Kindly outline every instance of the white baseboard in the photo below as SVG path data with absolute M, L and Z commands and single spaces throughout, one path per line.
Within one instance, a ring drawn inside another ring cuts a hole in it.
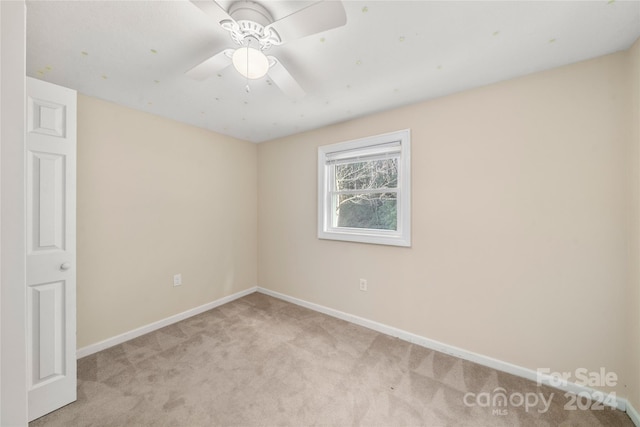
M 636 409 L 631 403 L 627 401 L 626 404 L 626 412 L 636 427 L 640 427 L 640 414 Z
M 504 372 L 540 383 L 563 391 L 575 393 L 588 393 L 594 401 L 601 401 L 605 397 L 603 404 L 628 412 L 635 425 L 639 427 L 638 414 L 625 398 L 620 398 L 613 394 L 603 396 L 603 392 L 579 384 L 568 382 L 558 385 L 557 378 L 547 374 L 543 374 L 536 371 L 446 344 L 393 327 L 367 319 L 293 297 L 258 286 L 257 291 L 261 293 L 347 321 L 418 345 L 463 359 Z
M 144 326 L 135 329 L 77 350 L 76 355 L 78 359 L 122 343 L 148 333 L 204 312 L 242 297 L 248 295 L 257 291 L 257 287 L 253 287 L 246 290 L 238 292 L 208 303 Z

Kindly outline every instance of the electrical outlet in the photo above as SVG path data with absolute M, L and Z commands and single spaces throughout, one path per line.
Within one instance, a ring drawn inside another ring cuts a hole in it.
M 362 291 L 367 291 L 367 280 L 365 279 L 360 279 L 359 284 L 359 289 Z
M 173 286 L 181 286 L 182 284 L 182 275 L 180 274 L 175 274 L 173 278 Z

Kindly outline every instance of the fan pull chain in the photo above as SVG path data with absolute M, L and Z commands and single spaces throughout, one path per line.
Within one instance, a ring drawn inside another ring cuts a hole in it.
M 249 44 L 247 41 L 247 47 L 246 51 L 247 55 L 246 67 L 246 84 L 245 89 L 246 93 L 250 93 L 249 78 Z

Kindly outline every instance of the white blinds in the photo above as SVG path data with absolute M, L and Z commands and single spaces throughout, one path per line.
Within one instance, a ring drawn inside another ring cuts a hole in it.
M 366 161 L 382 159 L 386 159 L 399 156 L 401 152 L 401 141 L 397 140 L 368 146 L 364 148 L 357 148 L 331 152 L 325 154 L 325 164 L 329 165 L 334 164 L 349 163 L 361 161 Z

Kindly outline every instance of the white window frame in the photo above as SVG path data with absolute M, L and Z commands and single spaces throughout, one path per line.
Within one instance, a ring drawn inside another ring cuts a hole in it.
M 385 134 L 318 147 L 318 239 L 325 239 L 410 247 L 411 245 L 411 217 L 410 128 Z M 332 190 L 335 186 L 331 160 L 357 158 L 363 156 L 382 155 L 390 151 L 399 152 L 398 158 L 397 217 L 397 230 L 388 230 L 353 228 L 333 226 L 333 211 Z

